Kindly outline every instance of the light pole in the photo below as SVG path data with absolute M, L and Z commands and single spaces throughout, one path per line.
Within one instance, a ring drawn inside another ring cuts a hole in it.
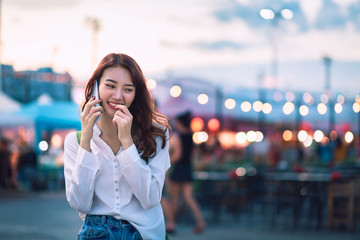
M 283 19 L 288 20 L 292 19 L 294 14 L 293 13 L 290 9 L 286 9 L 286 8 L 279 10 L 274 10 L 269 8 L 265 8 L 260 10 L 260 15 L 263 19 L 267 20 L 271 20 L 272 34 L 271 38 L 272 46 L 272 58 L 271 69 L 271 73 L 274 83 L 275 88 L 278 87 L 278 24 L 279 20 Z
M 324 55 L 323 60 L 325 67 L 325 93 L 328 97 L 329 109 L 329 132 L 330 134 L 333 129 L 334 131 L 335 120 L 334 107 L 334 103 L 332 98 L 331 87 L 331 66 L 332 60 L 329 56 L 325 56 Z
M 97 49 L 98 43 L 97 45 L 97 40 L 98 34 L 101 28 L 100 22 L 97 18 L 93 17 L 87 17 L 85 20 L 86 24 L 87 24 L 91 27 L 92 33 L 92 60 L 91 62 L 92 66 L 90 66 L 94 69 L 96 67 Z

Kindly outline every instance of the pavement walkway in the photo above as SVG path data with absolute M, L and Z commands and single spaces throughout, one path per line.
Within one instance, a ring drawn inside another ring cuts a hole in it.
M 76 239 L 76 235 L 82 224 L 82 222 L 75 210 L 71 209 L 67 202 L 63 191 L 55 192 L 23 193 L 13 193 L 0 196 L 0 240 L 65 240 Z M 360 232 L 357 228 L 356 232 L 317 230 L 308 230 L 301 228 L 295 231 L 279 228 L 271 230 L 263 225 L 261 220 L 254 218 L 251 226 L 245 221 L 243 217 L 235 221 L 230 215 L 222 214 L 221 219 L 218 223 L 211 222 L 210 213 L 204 211 L 205 218 L 208 219 L 208 224 L 204 233 L 200 235 L 193 235 L 192 230 L 193 226 L 191 221 L 182 221 L 178 224 L 176 234 L 170 235 L 170 240 L 258 240 L 317 240 L 321 239 L 328 240 L 360 240 Z

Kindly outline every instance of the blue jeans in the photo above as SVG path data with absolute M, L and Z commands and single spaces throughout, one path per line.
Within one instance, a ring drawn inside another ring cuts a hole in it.
M 101 240 L 142 240 L 141 236 L 134 226 L 131 225 L 128 221 L 124 220 L 119 220 L 111 216 L 107 216 L 87 215 L 86 219 L 78 235 L 77 240 L 93 240 L 97 239 Z

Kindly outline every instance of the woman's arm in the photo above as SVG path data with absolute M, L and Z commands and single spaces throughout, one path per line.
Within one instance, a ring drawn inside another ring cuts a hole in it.
M 182 146 L 182 144 L 180 140 L 178 135 L 174 133 L 172 137 L 170 138 L 169 143 L 169 151 L 171 163 L 175 163 L 175 162 L 179 161 L 182 156 L 182 150 L 181 152 Z
M 82 148 L 77 141 L 76 132 L 73 132 L 68 135 L 65 140 L 64 147 L 64 169 L 66 192 L 66 196 L 70 206 L 80 212 L 85 213 L 90 210 L 92 205 L 94 189 L 95 185 L 95 180 L 97 176 L 100 171 L 100 164 L 96 156 L 93 152 L 89 152 Z
M 154 207 L 160 202 L 166 173 L 170 166 L 169 151 L 169 142 L 167 141 L 164 149 L 161 148 L 162 142 L 161 137 L 156 137 L 157 152 L 156 156 L 150 159 L 148 163 L 141 159 L 139 154 L 134 144 L 117 156 L 120 162 L 120 169 L 123 175 L 131 187 L 134 194 L 141 204 L 143 208 L 148 209 Z M 167 130 L 166 137 L 168 140 L 169 132 Z

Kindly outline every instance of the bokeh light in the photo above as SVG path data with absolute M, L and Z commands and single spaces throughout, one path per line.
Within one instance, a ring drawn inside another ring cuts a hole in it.
M 322 95 L 321 93 L 320 100 L 323 104 L 327 104 L 329 100 L 329 98 L 327 94 L 323 93 Z
M 251 109 L 251 103 L 247 101 L 245 101 L 241 103 L 241 107 L 240 105 L 242 111 L 245 112 L 249 112 Z
M 182 90 L 180 86 L 176 85 L 175 85 L 171 87 L 170 91 L 170 95 L 173 97 L 175 97 L 175 98 L 180 96 L 182 92 Z
M 286 102 L 283 106 L 283 112 L 285 115 L 289 115 L 290 114 L 294 111 L 295 107 L 293 103 L 288 101 L 289 102 Z
M 283 137 L 284 141 L 291 141 L 293 137 L 293 133 L 289 130 L 285 130 L 283 133 Z
M 360 111 L 360 103 L 358 102 L 354 102 L 352 107 L 354 112 L 357 113 L 359 113 Z
M 319 114 L 323 115 L 326 114 L 327 110 L 327 105 L 326 107 L 325 103 L 319 103 L 317 106 L 317 110 Z
M 343 109 L 342 104 L 338 103 L 336 103 L 334 107 L 335 112 L 338 114 L 340 114 L 341 113 Z
M 253 108 L 255 112 L 260 112 L 261 111 L 263 107 L 263 103 L 260 101 L 255 101 L 253 104 Z
M 256 137 L 256 132 L 254 131 L 249 131 L 246 133 L 247 139 L 249 142 L 254 142 L 255 141 L 257 136 Z
M 324 133 L 320 130 L 316 130 L 314 133 L 314 139 L 315 141 L 320 143 L 321 142 L 322 142 L 324 137 Z
M 147 83 L 147 85 L 148 89 L 152 90 L 156 88 L 157 84 L 156 80 L 152 79 L 148 79 L 146 83 Z
M 199 94 L 197 99 L 199 103 L 203 105 L 207 103 L 208 103 L 209 97 L 208 99 L 208 95 L 203 93 L 204 94 Z
M 354 137 L 353 133 L 349 131 L 347 133 L 346 131 L 344 138 L 347 143 L 349 143 L 353 141 Z
M 230 98 L 226 100 L 225 103 L 225 107 L 230 110 L 235 108 L 236 104 L 235 100 L 231 98 Z
M 302 142 L 303 142 L 308 138 L 308 134 L 305 130 L 301 130 L 300 132 L 299 130 L 298 136 L 298 140 Z
M 39 149 L 42 151 L 47 151 L 49 146 L 47 142 L 44 140 L 42 141 L 40 141 L 39 144 Z
M 193 140 L 195 144 L 200 144 L 207 141 L 208 139 L 208 134 L 204 131 L 200 131 L 202 132 L 194 132 L 193 136 Z
M 307 116 L 309 113 L 309 108 L 305 105 L 301 105 L 299 109 L 300 114 L 303 116 Z
M 56 148 L 59 148 L 63 146 L 63 138 L 58 134 L 54 134 L 51 139 L 51 145 Z
M 196 117 L 192 119 L 190 125 L 193 132 L 197 132 L 202 130 L 204 127 L 204 123 L 203 119 L 199 117 Z
M 290 92 L 286 92 L 285 99 L 289 102 L 294 101 L 295 97 L 295 94 L 294 93 L 289 91 Z
M 262 109 L 265 114 L 267 114 L 271 113 L 272 109 L 272 105 L 269 103 L 264 103 Z
M 215 132 L 219 130 L 220 128 L 220 121 L 218 119 L 214 118 L 213 118 L 209 120 L 207 125 L 210 131 Z

